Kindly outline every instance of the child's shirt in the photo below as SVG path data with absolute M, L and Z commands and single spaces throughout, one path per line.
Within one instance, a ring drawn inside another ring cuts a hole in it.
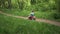
M 31 11 L 30 16 L 34 16 L 34 12 L 32 12 Z

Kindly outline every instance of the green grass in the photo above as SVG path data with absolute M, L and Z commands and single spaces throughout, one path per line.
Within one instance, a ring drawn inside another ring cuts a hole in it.
M 44 12 L 40 11 L 35 11 L 35 16 L 38 18 L 47 19 L 51 20 L 60 21 L 60 19 L 55 19 L 53 16 L 54 13 L 57 13 L 53 11 L 49 12 L 51 11 Z M 11 9 L 7 10 L 9 9 L 4 10 L 3 8 L 3 12 L 10 14 L 14 14 L 15 15 L 27 17 L 30 13 L 32 11 L 22 10 L 22 11 L 18 9 L 14 9 L 10 10 Z
M 0 14 L 0 34 L 60 34 L 60 27 L 58 26 L 53 25 L 44 23 L 43 22 L 39 22 L 28 20 L 26 20 L 18 18 L 11 17 Z
M 19 9 L 15 10 L 17 9 L 7 10 L 9 9 L 5 10 L 2 10 L 6 13 L 12 14 L 16 15 L 23 16 L 27 17 L 30 13 L 32 11 L 28 11 L 26 10 L 20 11 Z M 35 16 L 38 18 L 42 18 L 47 19 L 51 18 L 51 14 L 54 12 L 47 12 L 35 11 Z

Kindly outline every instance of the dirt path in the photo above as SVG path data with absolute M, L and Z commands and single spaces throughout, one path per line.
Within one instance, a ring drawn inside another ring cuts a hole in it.
M 42 22 L 54 25 L 59 26 L 60 26 L 60 22 L 53 21 L 44 19 L 40 19 L 36 18 L 36 21 L 41 22 Z M 10 16 L 18 18 L 28 19 L 28 17 L 17 16 L 9 14 L 3 13 L 5 12 L 0 11 L 0 14 L 3 14 L 7 16 Z

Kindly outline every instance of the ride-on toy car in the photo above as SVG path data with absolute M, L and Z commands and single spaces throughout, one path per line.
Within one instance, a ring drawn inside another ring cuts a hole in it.
M 28 19 L 31 20 L 36 20 L 35 16 L 29 16 Z

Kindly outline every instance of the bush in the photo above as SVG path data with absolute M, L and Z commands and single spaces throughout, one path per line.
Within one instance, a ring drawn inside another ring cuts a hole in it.
M 52 14 L 53 18 L 58 19 L 60 19 L 60 14 L 58 13 L 54 13 Z

